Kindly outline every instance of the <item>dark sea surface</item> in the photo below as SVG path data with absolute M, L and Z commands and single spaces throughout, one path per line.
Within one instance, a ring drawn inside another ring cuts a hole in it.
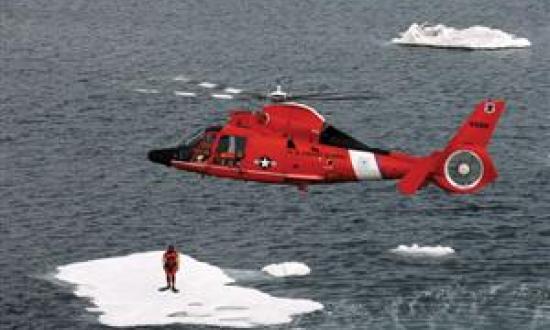
M 228 269 L 258 269 L 269 263 L 294 260 L 306 263 L 313 271 L 309 277 L 245 283 L 276 296 L 309 298 L 324 304 L 325 310 L 302 316 L 279 328 L 342 329 L 550 329 L 550 4 L 547 0 L 507 1 L 444 0 L 440 1 L 374 0 L 323 1 L 260 0 L 142 1 L 125 0 L 19 1 L 0 0 L 0 329 L 102 329 L 95 315 L 86 311 L 89 301 L 75 297 L 70 287 L 49 280 L 61 264 L 161 249 L 172 242 L 194 258 Z M 305 197 L 294 188 L 206 178 L 152 164 L 145 158 L 149 149 L 168 146 L 199 127 L 223 122 L 230 107 L 254 107 L 258 104 L 212 100 L 186 100 L 170 93 L 179 86 L 172 79 L 181 74 L 242 88 L 266 90 L 281 80 L 290 91 L 335 90 L 371 90 L 380 98 L 361 102 L 309 102 L 335 125 L 370 145 L 422 154 L 443 146 L 477 101 L 487 97 L 506 98 L 509 107 L 496 132 L 490 150 L 501 177 L 477 196 L 450 196 L 431 186 L 412 198 L 399 195 L 393 182 L 370 182 L 312 187 Z M 425 21 L 463 28 L 474 25 L 494 27 L 528 38 L 533 46 L 527 49 L 492 51 L 464 51 L 399 47 L 389 42 L 412 23 Z M 399 259 L 387 252 L 400 244 L 454 247 L 457 256 L 446 260 Z M 159 94 L 135 93 L 135 88 L 159 88 Z M 194 329 L 198 326 L 173 325 L 165 328 Z

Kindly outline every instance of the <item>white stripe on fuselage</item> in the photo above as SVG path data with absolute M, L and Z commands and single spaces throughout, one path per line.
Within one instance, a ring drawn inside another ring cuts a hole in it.
M 358 151 L 352 150 L 348 150 L 353 169 L 358 180 L 371 180 L 382 179 L 381 174 L 374 154 L 370 152 Z

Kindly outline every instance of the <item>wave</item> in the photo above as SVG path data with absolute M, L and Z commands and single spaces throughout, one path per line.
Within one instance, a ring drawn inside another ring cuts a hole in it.
M 262 271 L 276 277 L 302 276 L 308 275 L 311 271 L 309 267 L 305 264 L 300 262 L 282 262 L 284 263 L 272 264 L 268 265 L 262 268 Z
M 221 268 L 199 261 L 187 255 L 180 255 L 182 268 L 177 274 L 177 286 L 181 291 L 176 294 L 169 292 L 160 292 L 156 289 L 165 285 L 164 274 L 160 268 L 162 251 L 153 251 L 124 256 L 80 262 L 58 267 L 57 279 L 75 285 L 75 295 L 90 298 L 96 308 L 88 308 L 89 311 L 100 312 L 99 321 L 108 326 L 126 327 L 146 325 L 162 325 L 174 323 L 211 325 L 225 327 L 252 327 L 287 323 L 292 321 L 293 316 L 323 309 L 323 305 L 311 300 L 274 297 L 259 290 L 231 285 L 235 280 L 227 275 Z
M 411 246 L 404 245 L 400 245 L 396 248 L 390 250 L 391 253 L 396 254 L 401 256 L 420 257 L 444 257 L 456 254 L 455 251 L 452 247 L 440 246 L 441 245 L 433 246 L 420 246 L 416 244 L 412 244 Z
M 468 285 L 454 284 L 438 286 L 417 290 L 409 294 L 392 298 L 381 303 L 387 306 L 386 314 L 371 318 L 372 322 L 367 322 L 365 328 L 377 329 L 382 328 L 404 328 L 401 324 L 408 325 L 414 320 L 414 328 L 433 329 L 453 329 L 457 328 L 470 329 L 549 329 L 550 314 L 548 310 L 548 300 L 550 289 L 547 282 L 524 283 L 517 281 L 498 282 L 489 280 L 490 283 L 479 283 Z
M 392 43 L 410 46 L 423 46 L 445 48 L 478 49 L 487 50 L 513 48 L 523 48 L 531 46 L 530 40 L 523 38 L 519 38 L 512 34 L 507 33 L 503 31 L 483 26 L 474 26 L 464 29 L 459 29 L 446 26 L 442 24 L 432 25 L 414 23 L 404 32 L 400 33 L 400 37 L 392 39 Z

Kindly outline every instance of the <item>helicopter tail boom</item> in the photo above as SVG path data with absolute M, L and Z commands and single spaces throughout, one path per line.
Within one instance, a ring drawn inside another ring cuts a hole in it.
M 398 183 L 398 188 L 404 195 L 411 195 L 429 182 L 433 182 L 442 189 L 451 193 L 463 194 L 474 193 L 480 190 L 485 186 L 495 180 L 498 174 L 486 148 L 489 143 L 501 115 L 505 109 L 505 102 L 501 100 L 494 101 L 488 100 L 479 103 L 473 112 L 463 123 L 444 150 L 436 151 L 429 156 L 418 159 L 411 168 Z

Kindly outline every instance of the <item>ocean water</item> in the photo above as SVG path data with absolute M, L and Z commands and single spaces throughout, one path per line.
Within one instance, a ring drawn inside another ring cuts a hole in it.
M 294 260 L 308 265 L 312 273 L 308 276 L 269 281 L 243 279 L 239 282 L 276 296 L 306 298 L 324 304 L 324 310 L 300 316 L 280 328 L 321 329 L 546 329 L 550 327 L 550 184 L 550 78 L 550 4 L 544 0 L 510 1 L 377 1 L 203 0 L 199 1 L 25 0 L 0 2 L 0 329 L 103 329 L 95 314 L 86 311 L 90 301 L 74 296 L 72 286 L 53 280 L 58 265 L 161 249 L 174 242 L 185 254 L 225 269 L 258 269 L 268 264 Z M 443 146 L 474 104 L 485 97 L 506 98 L 509 107 L 495 134 L 490 150 L 501 177 L 494 184 L 475 196 L 450 196 L 431 186 L 412 198 L 397 194 L 394 182 L 372 182 L 312 187 L 306 196 L 291 188 L 208 178 L 164 168 L 145 160 L 148 149 L 167 146 L 197 128 L 224 121 L 229 107 L 257 107 L 252 103 L 177 98 L 172 92 L 179 74 L 229 84 L 233 87 L 266 90 L 282 80 L 289 91 L 334 90 L 370 90 L 380 97 L 369 101 L 309 102 L 332 123 L 370 145 L 422 154 Z M 415 21 L 463 28 L 480 24 L 530 39 L 531 48 L 499 51 L 469 51 L 400 47 L 390 42 Z M 455 250 L 453 258 L 410 258 L 389 252 L 400 245 L 447 246 Z M 166 328 L 195 329 L 197 325 L 173 325 Z M 160 90 L 155 94 L 134 92 L 139 88 Z

